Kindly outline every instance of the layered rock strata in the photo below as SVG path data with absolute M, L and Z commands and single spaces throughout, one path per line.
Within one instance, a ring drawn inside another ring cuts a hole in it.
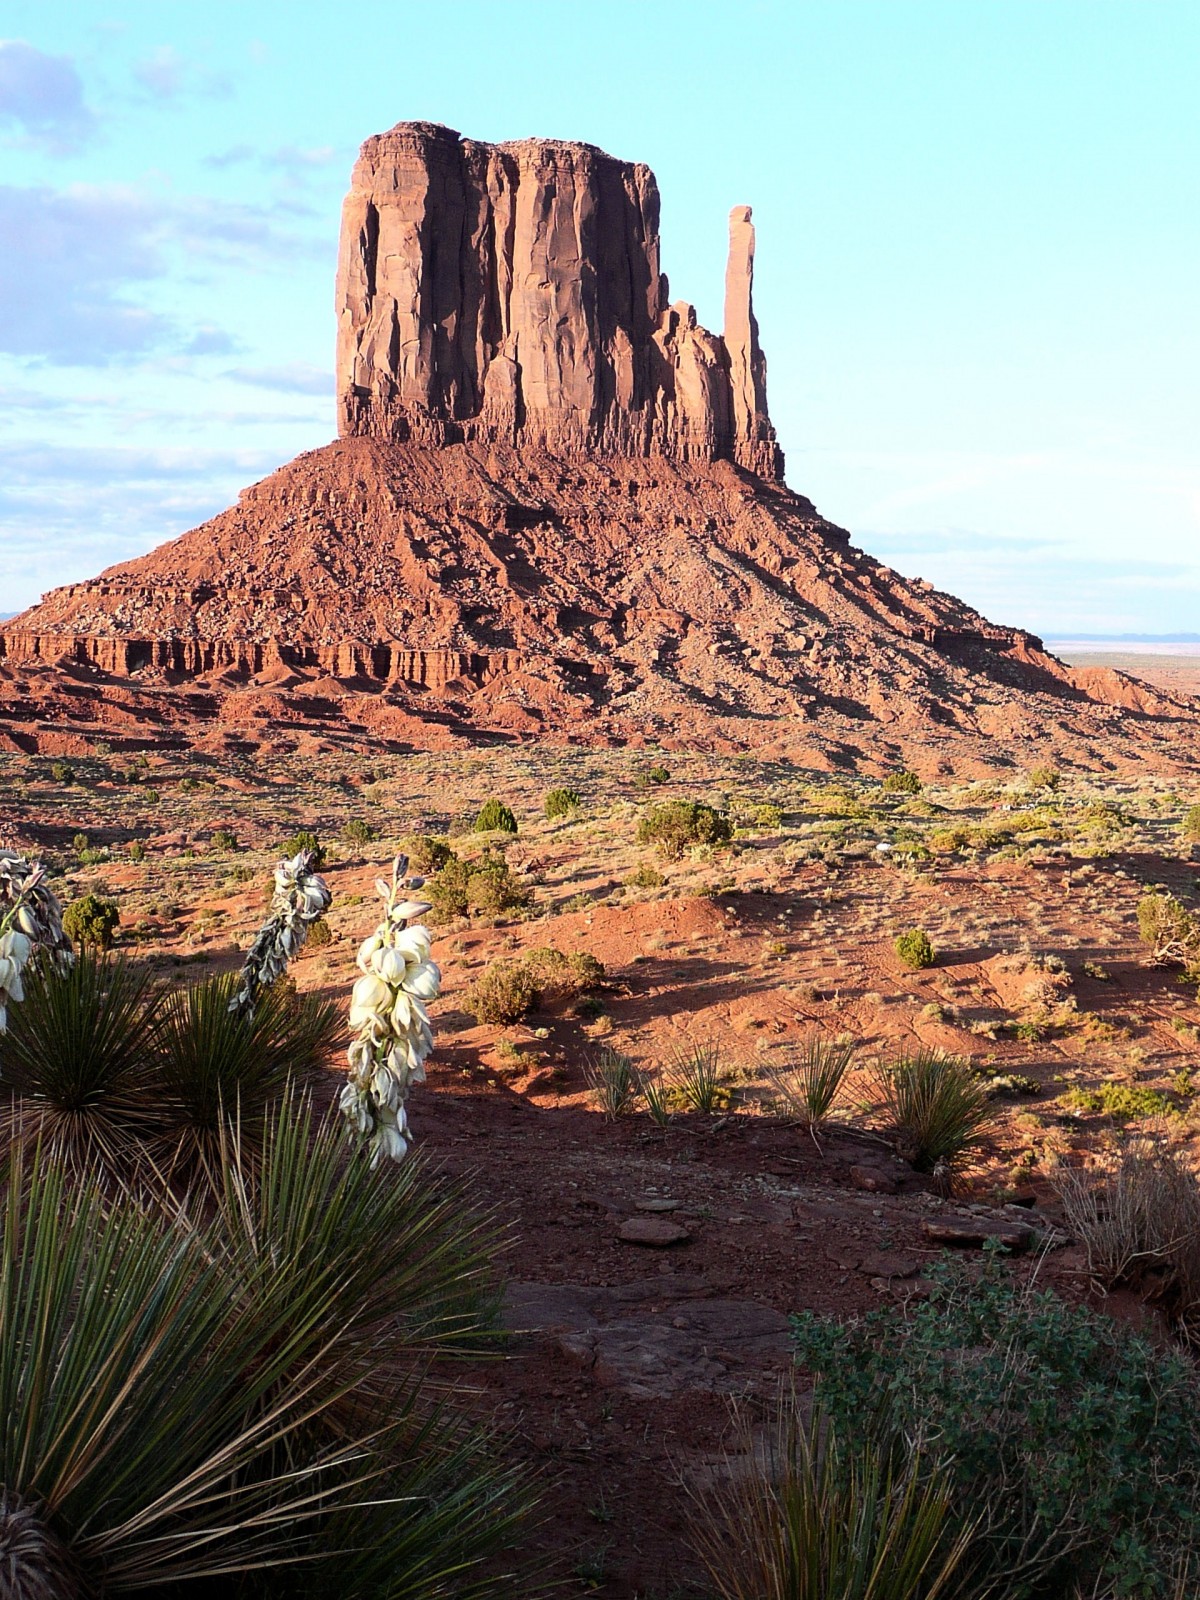
M 736 207 L 731 217 L 724 338 L 704 330 L 688 302 L 669 303 L 667 280 L 660 270 L 659 195 L 653 173 L 643 164 L 619 161 L 586 144 L 535 139 L 492 146 L 429 123 L 403 123 L 365 142 L 344 207 L 337 283 L 339 432 L 428 445 L 476 441 L 532 446 L 571 456 L 593 452 L 707 461 L 726 457 L 766 478 L 782 476 L 782 460 L 767 412 L 765 370 L 752 303 L 754 235 L 749 206 Z

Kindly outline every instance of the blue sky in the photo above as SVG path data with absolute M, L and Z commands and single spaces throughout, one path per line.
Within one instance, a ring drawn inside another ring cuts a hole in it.
M 768 359 L 771 409 L 788 456 L 788 481 L 889 564 L 958 592 L 992 616 L 1043 633 L 1200 631 L 1200 7 L 1191 0 L 767 0 L 740 3 L 513 0 L 162 4 L 6 0 L 0 23 L 0 614 L 172 536 L 227 505 L 242 486 L 332 434 L 333 277 L 339 205 L 360 140 L 400 119 L 428 117 L 487 140 L 540 134 L 584 139 L 654 166 L 663 195 L 664 262 L 673 290 L 719 328 L 727 208 L 751 202 L 758 230 L 757 309 Z

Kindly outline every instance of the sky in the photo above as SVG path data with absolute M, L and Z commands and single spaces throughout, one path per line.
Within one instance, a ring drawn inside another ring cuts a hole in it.
M 756 308 L 769 365 L 769 399 L 793 486 L 890 566 L 958 593 L 992 617 L 1045 635 L 1200 632 L 1200 6 L 1193 0 L 589 0 L 387 0 L 148 4 L 7 0 L 0 9 L 0 615 L 152 547 L 226 507 L 242 487 L 333 435 L 333 282 L 340 203 L 360 141 L 401 119 L 428 118 L 489 141 L 536 135 L 581 139 L 654 167 L 662 193 L 663 261 L 672 289 L 719 330 L 728 207 L 751 203 L 757 228 Z

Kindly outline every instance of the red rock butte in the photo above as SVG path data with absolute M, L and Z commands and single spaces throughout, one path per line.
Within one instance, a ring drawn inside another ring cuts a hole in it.
M 825 766 L 961 771 L 1049 755 L 1091 767 L 1192 762 L 1200 704 L 1103 669 L 1071 670 L 1024 630 L 992 625 L 959 600 L 881 566 L 788 486 L 767 407 L 766 368 L 753 307 L 755 233 L 748 205 L 730 212 L 723 334 L 705 331 L 689 302 L 671 301 L 660 263 L 658 187 L 650 170 L 577 142 L 533 139 L 491 146 L 428 123 L 404 123 L 364 143 L 343 211 L 337 282 L 337 441 L 302 455 L 241 494 L 237 505 L 146 556 L 49 594 L 0 633 L 0 748 L 75 751 L 96 741 L 249 749 L 431 747 L 496 738 L 743 750 Z

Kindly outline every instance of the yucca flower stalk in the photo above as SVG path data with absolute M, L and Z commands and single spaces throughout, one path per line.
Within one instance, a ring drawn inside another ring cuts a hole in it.
M 408 859 L 401 854 L 394 861 L 391 881 L 379 878 L 375 884 L 384 904 L 384 919 L 359 950 L 357 961 L 361 974 L 352 991 L 349 1023 L 356 1036 L 348 1051 L 349 1074 L 339 1102 L 351 1138 L 369 1139 L 373 1166 L 384 1156 L 399 1162 L 406 1153 L 411 1139 L 405 1106 L 412 1083 L 425 1080 L 424 1064 L 433 1049 L 432 1027 L 424 1003 L 436 997 L 440 989 L 440 971 L 430 958 L 432 938 L 427 928 L 411 921 L 431 909 L 430 903 L 410 898 L 425 880 L 407 876 Z
M 303 850 L 292 858 L 281 861 L 274 871 L 275 890 L 271 903 L 269 917 L 260 930 L 247 956 L 241 972 L 241 980 L 228 1008 L 232 1011 L 253 1015 L 260 993 L 284 974 L 290 961 L 302 948 L 310 928 L 329 908 L 333 897 L 324 879 L 313 870 L 314 852 Z
M 6 1031 L 8 1006 L 24 999 L 23 973 L 35 950 L 40 948 L 50 952 L 62 963 L 69 964 L 72 958 L 70 943 L 63 932 L 61 903 L 46 883 L 46 869 L 39 863 L 34 863 L 13 851 L 0 849 L 0 1034 Z

